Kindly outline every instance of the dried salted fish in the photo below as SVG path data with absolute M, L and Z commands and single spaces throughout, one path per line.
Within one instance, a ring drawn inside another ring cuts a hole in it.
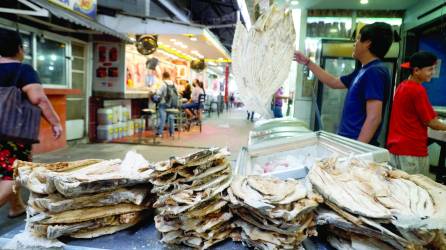
M 409 175 L 403 172 L 399 171 L 393 171 L 388 174 L 391 176 L 397 176 L 409 180 L 427 191 L 432 199 L 433 203 L 433 208 L 434 212 L 430 216 L 426 217 L 420 217 L 414 218 L 400 214 L 397 214 L 395 219 L 393 223 L 402 228 L 409 229 L 422 229 L 429 230 L 438 229 L 446 231 L 446 186 L 438 183 L 425 176 L 421 175 Z
M 148 192 L 147 188 L 143 187 L 138 187 L 134 188 L 122 188 L 104 193 L 82 196 L 68 199 L 59 194 L 52 194 L 45 196 L 35 194 L 31 194 L 27 204 L 41 212 L 56 213 L 64 211 L 90 207 L 98 207 L 123 203 L 131 203 L 137 205 L 141 205 Z
M 309 177 L 312 184 L 316 191 L 322 195 L 325 199 L 334 203 L 343 209 L 352 213 L 365 216 L 370 218 L 383 219 L 391 219 L 391 212 L 381 204 L 375 201 L 374 197 L 369 194 L 368 187 L 367 182 L 358 181 L 348 170 L 341 173 L 337 172 L 342 170 L 335 169 L 336 165 L 328 167 L 323 166 L 323 163 L 315 165 L 310 171 Z M 366 167 L 362 168 L 364 176 L 368 176 L 374 174 Z
M 68 236 L 75 238 L 87 239 L 115 233 L 119 231 L 121 231 L 131 227 L 137 224 L 138 222 L 137 220 L 136 222 L 125 224 L 110 226 L 106 226 L 91 230 L 82 231 L 71 234 Z
M 294 48 L 295 34 L 292 13 L 284 9 L 273 6 L 260 16 L 251 29 L 247 30 L 240 22 L 237 23 L 232 46 L 232 67 L 235 80 L 243 102 L 249 110 L 253 110 L 265 117 L 272 116 L 270 105 L 273 95 L 288 76 L 295 47 Z
M 144 206 L 131 204 L 118 204 L 116 205 L 100 207 L 86 208 L 82 209 L 65 211 L 57 214 L 52 214 L 47 218 L 37 222 L 40 224 L 64 224 L 80 222 L 116 215 L 120 214 L 141 211 L 149 208 Z
M 210 189 L 200 193 L 200 195 L 204 198 L 195 204 L 179 205 L 180 204 L 173 205 L 169 205 L 163 206 L 162 211 L 161 209 L 161 214 L 166 215 L 177 215 L 179 214 L 193 209 L 199 205 L 203 202 L 207 202 L 206 201 L 211 199 L 222 192 L 224 190 L 229 187 L 229 186 L 231 182 L 231 178 L 228 178 L 226 181 L 219 186 Z
M 410 244 L 407 240 L 387 230 L 381 231 L 378 229 L 371 228 L 364 225 L 357 225 L 350 222 L 346 220 L 340 216 L 336 213 L 332 211 L 325 209 L 318 208 L 317 213 L 316 221 L 317 225 L 330 225 L 348 232 L 359 234 L 386 242 L 391 245 L 396 249 L 402 250 Z
M 119 160 L 110 160 L 106 161 L 94 160 L 87 160 L 75 162 L 51 164 L 31 164 L 20 162 L 16 163 L 17 170 L 16 175 L 17 180 L 24 186 L 33 192 L 41 194 L 50 194 L 56 191 L 68 197 L 73 197 L 88 193 L 102 192 L 112 190 L 121 187 L 134 185 L 147 182 L 149 175 L 153 171 L 146 160 L 140 155 L 134 152 L 130 151 L 126 155 L 123 161 Z
M 50 225 L 46 224 L 42 224 L 30 223 L 29 230 L 35 235 L 44 236 L 49 239 L 54 239 L 64 235 L 71 235 L 75 233 L 79 233 L 92 231 L 102 227 L 109 226 L 114 226 L 134 224 L 140 221 L 143 216 L 141 212 L 133 212 L 129 213 L 126 213 L 99 218 L 93 219 L 87 221 L 76 223 L 59 223 Z
M 302 181 L 290 180 L 283 180 L 273 177 L 247 176 L 248 177 L 235 176 L 230 188 L 229 187 L 227 199 L 231 202 L 231 210 L 241 218 L 234 223 L 238 226 L 242 228 L 241 238 L 243 242 L 249 246 L 261 249 L 297 249 L 306 237 L 313 234 L 314 230 L 312 229 L 315 225 L 313 220 L 314 216 L 313 211 L 317 208 L 319 199 L 308 199 L 310 193 Z
M 217 196 L 216 198 L 204 203 L 196 208 L 185 213 L 186 216 L 191 218 L 204 217 L 208 214 L 215 212 L 226 206 L 228 202 L 224 200 L 222 200 L 220 196 Z
M 185 157 L 173 157 L 169 161 L 156 164 L 155 170 L 151 175 L 150 181 L 155 186 L 151 191 L 158 194 L 158 198 L 154 205 L 160 213 L 155 218 L 155 226 L 161 232 L 163 236 L 161 241 L 170 244 L 184 244 L 190 247 L 204 249 L 229 237 L 233 229 L 231 222 L 233 216 L 228 207 L 228 202 L 222 199 L 222 194 L 230 185 L 232 178 L 232 171 L 229 162 L 226 158 L 229 154 L 226 149 L 214 148 L 194 153 Z

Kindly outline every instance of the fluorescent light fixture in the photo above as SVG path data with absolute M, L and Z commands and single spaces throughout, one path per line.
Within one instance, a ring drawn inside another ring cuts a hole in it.
M 193 41 L 197 41 L 197 37 L 190 37 L 190 40 Z
M 368 0 L 360 0 L 360 3 L 363 4 L 368 4 Z
M 175 43 L 176 41 L 176 39 L 170 39 L 170 41 Z
M 247 7 L 245 0 L 237 0 L 238 5 L 241 12 L 241 14 L 245 23 L 247 29 L 249 30 L 251 27 L 251 21 Z
M 293 0 L 290 2 L 290 4 L 295 6 L 299 4 L 299 1 Z
M 219 60 L 224 60 L 224 59 L 220 57 L 220 58 L 217 59 Z

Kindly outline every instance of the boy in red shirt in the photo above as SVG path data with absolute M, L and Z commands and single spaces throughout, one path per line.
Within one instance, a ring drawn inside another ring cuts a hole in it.
M 390 163 L 395 167 L 411 174 L 420 174 L 427 175 L 429 172 L 429 162 L 427 145 L 428 139 L 428 127 L 437 130 L 442 130 L 446 131 L 446 125 L 439 120 L 429 101 L 427 93 L 421 83 L 430 81 L 435 71 L 435 66 L 437 58 L 433 53 L 420 51 L 412 55 L 409 62 L 402 65 L 403 68 L 407 68 L 411 70 L 411 75 L 397 87 L 394 98 L 391 115 L 387 143 L 388 150 L 390 151 Z

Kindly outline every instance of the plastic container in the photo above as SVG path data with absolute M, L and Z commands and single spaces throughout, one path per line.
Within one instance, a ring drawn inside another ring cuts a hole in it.
M 114 125 L 99 125 L 97 128 L 97 139 L 100 141 L 109 141 L 114 139 Z
M 121 123 L 122 131 L 122 137 L 130 136 L 129 135 L 128 130 L 129 130 L 128 126 L 128 122 L 121 122 L 120 125 Z
M 126 107 L 123 107 L 121 108 L 122 112 L 121 122 L 126 122 L 130 120 L 130 109 Z
M 113 124 L 115 124 L 119 122 L 120 115 L 121 113 L 121 106 L 114 106 L 113 108 L 112 106 L 113 114 Z
M 101 125 L 109 125 L 113 124 L 113 109 L 109 108 L 102 108 L 97 110 L 98 124 Z
M 133 121 L 134 131 L 135 135 L 137 133 L 140 133 L 140 123 L 139 119 L 135 119 Z
M 113 124 L 113 131 L 114 131 L 113 135 L 113 139 L 119 139 L 120 137 L 119 130 L 119 126 L 121 126 L 117 123 L 115 124 Z
M 135 133 L 134 125 L 134 121 L 131 120 L 127 122 L 128 126 L 128 136 L 133 136 Z

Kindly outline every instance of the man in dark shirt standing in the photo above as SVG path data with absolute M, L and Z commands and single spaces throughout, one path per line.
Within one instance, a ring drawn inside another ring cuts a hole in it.
M 306 65 L 323 84 L 335 89 L 348 89 L 338 133 L 340 135 L 374 145 L 378 145 L 377 139 L 379 135 L 382 118 L 390 90 L 390 85 L 391 79 L 389 71 L 381 61 L 389 49 L 393 41 L 393 32 L 390 25 L 382 22 L 365 25 L 360 31 L 355 42 L 353 52 L 353 58 L 359 60 L 362 66 L 351 74 L 337 78 L 324 70 L 299 51 L 295 51 L 295 58 L 297 62 Z

